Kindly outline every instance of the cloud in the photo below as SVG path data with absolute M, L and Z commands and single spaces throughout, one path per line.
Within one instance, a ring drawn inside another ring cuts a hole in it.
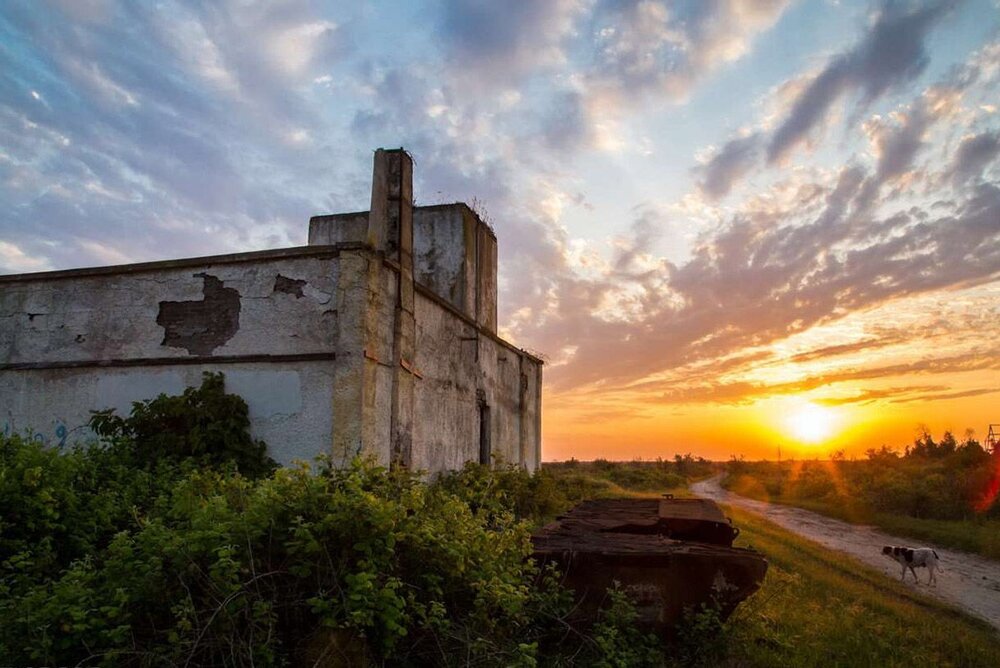
M 896 86 L 912 80 L 924 71 L 929 61 L 924 42 L 927 35 L 956 3 L 950 0 L 939 0 L 909 11 L 900 8 L 901 4 L 886 4 L 863 39 L 849 50 L 831 59 L 803 91 L 773 135 L 767 148 L 767 160 L 771 163 L 781 160 L 823 120 L 834 103 L 843 96 L 855 92 L 861 96 L 862 103 L 869 104 Z
M 899 342 L 899 337 L 893 338 L 867 339 L 846 344 L 839 344 L 811 350 L 791 356 L 786 361 L 792 363 L 800 363 L 844 355 L 886 347 Z
M 787 0 L 714 0 L 674 3 L 634 0 L 623 2 L 604 0 L 595 7 L 592 31 L 597 37 L 594 66 L 587 74 L 588 86 L 600 95 L 618 98 L 658 94 L 677 99 L 686 96 L 697 81 L 710 72 L 745 55 L 755 37 L 772 26 L 788 6 Z
M 1000 369 L 1000 349 L 994 348 L 940 358 L 926 358 L 904 363 L 848 369 L 804 377 L 793 381 L 773 383 L 746 381 L 695 383 L 662 383 L 660 394 L 647 394 L 645 402 L 658 404 L 683 404 L 712 403 L 736 405 L 747 404 L 765 397 L 802 394 L 838 384 L 910 375 L 954 374 L 967 371 Z M 923 397 L 952 398 L 949 394 L 929 393 L 949 389 L 943 385 L 867 389 L 847 398 L 829 397 L 816 399 L 817 402 L 832 405 L 880 400 L 909 393 L 920 392 Z
M 26 253 L 17 245 L 4 241 L 0 241 L 0 273 L 15 273 L 41 271 L 51 268 L 47 260 L 43 258 L 30 256 Z
M 1000 132 L 994 131 L 964 137 L 955 153 L 954 160 L 951 167 L 951 172 L 955 183 L 961 183 L 982 178 L 983 170 L 1000 155 Z
M 704 235 L 688 261 L 680 264 L 664 263 L 638 281 L 609 272 L 585 282 L 559 278 L 545 318 L 539 318 L 536 332 L 522 332 L 549 350 L 573 349 L 572 363 L 550 371 L 550 381 L 563 390 L 596 382 L 605 387 L 620 387 L 654 373 L 772 343 L 853 312 L 875 308 L 904 297 L 944 290 L 955 290 L 995 280 L 1000 273 L 1000 188 L 982 183 L 963 200 L 954 201 L 946 214 L 917 209 L 880 217 L 869 209 L 856 209 L 869 175 L 860 167 L 848 167 L 826 181 L 786 189 L 791 195 L 780 201 L 771 196 L 763 208 L 748 199 L 721 227 Z M 599 305 L 611 295 L 641 295 L 626 322 L 601 319 Z M 736 396 L 745 396 L 749 388 L 726 386 Z M 576 296 L 563 304 L 563 287 Z
M 890 403 L 896 403 L 925 402 L 965 398 L 1000 392 L 1000 390 L 993 388 L 978 388 L 974 389 L 942 393 L 925 394 L 911 397 L 893 399 Z
M 910 395 L 916 392 L 925 393 L 949 389 L 945 386 L 937 385 L 894 387 L 882 389 L 868 389 L 849 396 L 820 398 L 812 400 L 816 403 L 829 406 L 837 406 L 855 404 L 866 404 L 881 400 L 897 398 L 893 401 L 906 401 L 910 399 L 897 399 L 902 395 Z
M 761 149 L 762 138 L 759 133 L 753 133 L 730 140 L 703 165 L 696 170 L 702 177 L 699 183 L 699 188 L 712 199 L 718 199 L 729 193 L 735 182 L 753 167 L 757 160 Z
M 0 85 L 0 145 L 8 158 L 1 186 L 5 201 L 16 202 L 2 221 L 10 240 L 30 254 L 41 253 L 55 266 L 76 266 L 248 248 L 249 244 L 286 245 L 303 236 L 303 222 L 317 208 L 302 195 L 316 171 L 317 156 L 301 153 L 310 138 L 328 134 L 324 123 L 303 97 L 317 68 L 325 68 L 345 48 L 331 21 L 314 16 L 307 2 L 287 2 L 262 10 L 241 8 L 235 3 L 214 3 L 197 8 L 170 2 L 115 11 L 93 2 L 74 23 L 55 9 L 34 11 L 26 6 L 6 14 L 2 67 L 25 74 Z M 255 35 L 252 47 L 245 35 Z
M 587 4 L 578 0 L 550 0 L 543 2 L 517 2 L 507 3 L 478 0 L 449 0 L 444 3 L 439 31 L 447 49 L 449 67 L 461 76 L 468 74 L 474 79 L 485 79 L 492 83 L 507 86 L 516 84 L 521 77 L 561 64 L 566 60 L 566 41 L 573 33 L 576 20 Z

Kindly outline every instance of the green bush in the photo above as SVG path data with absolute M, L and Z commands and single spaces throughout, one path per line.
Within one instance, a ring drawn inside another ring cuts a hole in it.
M 76 558 L 39 571 L 34 563 L 46 551 L 9 539 L 6 524 L 0 564 L 0 657 L 15 664 L 162 665 L 271 665 L 311 663 L 334 652 L 392 665 L 568 665 L 573 662 L 629 665 L 639 649 L 627 601 L 616 601 L 592 635 L 567 637 L 564 619 L 572 606 L 572 596 L 558 586 L 558 572 L 540 572 L 530 559 L 529 524 L 515 515 L 514 504 L 496 503 L 498 488 L 549 484 L 513 470 L 501 470 L 493 481 L 487 471 L 472 469 L 429 485 L 418 478 L 356 461 L 344 470 L 329 467 L 283 469 L 256 481 L 226 469 L 156 469 L 171 482 L 153 487 L 156 496 L 126 518 L 107 514 L 97 533 L 112 534 L 103 544 L 94 543 Z M 47 461 L 65 478 L 94 467 L 91 456 L 106 463 L 108 452 L 94 448 Z M 74 505 L 71 493 L 25 509 L 22 519 L 60 517 Z M 17 459 L 35 463 L 37 445 L 15 440 L 4 443 L 4 452 L 23 452 Z M 106 487 L 93 495 L 111 506 L 121 493 Z M 25 492 L 39 488 L 36 476 L 16 476 Z
M 240 396 L 225 393 L 223 374 L 205 372 L 201 386 L 188 388 L 179 396 L 160 395 L 155 399 L 133 403 L 130 415 L 124 418 L 116 414 L 114 409 L 93 412 L 90 427 L 106 442 L 128 442 L 139 466 L 154 466 L 162 460 L 190 461 L 209 466 L 231 464 L 244 476 L 257 477 L 271 473 L 277 465 L 266 453 L 266 443 L 252 439 L 249 431 L 250 423 L 247 404 Z
M 15 437 L 0 439 L 0 569 L 0 578 L 9 569 L 33 577 L 50 577 L 72 563 L 103 548 L 115 533 L 132 525 L 167 491 L 190 464 L 162 461 L 143 469 L 135 468 L 133 456 L 123 444 L 101 447 L 76 447 L 62 453 L 32 440 Z
M 249 433 L 246 403 L 225 393 L 222 375 L 206 374 L 201 387 L 135 404 L 126 418 L 109 411 L 96 414 L 92 424 L 101 442 L 60 452 L 16 437 L 0 439 L 0 661 L 13 665 L 266 666 L 354 662 L 358 665 L 621 666 L 657 665 L 663 661 L 659 641 L 634 629 L 635 610 L 622 592 L 611 592 L 607 609 L 591 630 L 571 629 L 565 622 L 575 603 L 552 566 L 540 571 L 531 558 L 530 529 L 584 499 L 622 492 L 610 477 L 624 485 L 657 486 L 685 482 L 678 468 L 694 472 L 704 465 L 688 458 L 676 463 L 598 465 L 604 477 L 595 477 L 589 464 L 529 474 L 517 466 L 491 468 L 473 464 L 428 483 L 418 474 L 390 471 L 359 459 L 343 470 L 324 462 L 279 470 Z

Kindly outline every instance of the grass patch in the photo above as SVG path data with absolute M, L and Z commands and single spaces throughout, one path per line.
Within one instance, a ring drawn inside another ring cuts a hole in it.
M 722 665 L 741 666 L 1000 666 L 1000 638 L 988 624 L 912 591 L 880 573 L 857 562 L 789 532 L 753 514 L 729 507 L 724 510 L 742 530 L 737 546 L 751 546 L 767 556 L 770 566 L 762 589 L 739 608 L 727 624 L 726 637 L 727 653 Z
M 943 519 L 921 518 L 882 512 L 874 512 L 853 498 L 845 496 L 819 499 L 801 498 L 784 494 L 772 494 L 767 486 L 751 475 L 744 474 L 737 476 L 730 476 L 723 480 L 722 487 L 746 497 L 769 502 L 798 507 L 854 524 L 872 525 L 892 534 L 955 549 L 989 558 L 1000 560 L 1000 520 L 987 517 L 971 519 Z

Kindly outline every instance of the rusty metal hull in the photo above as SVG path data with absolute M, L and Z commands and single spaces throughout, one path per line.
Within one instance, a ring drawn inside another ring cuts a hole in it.
M 758 589 L 766 573 L 768 563 L 758 552 L 730 546 L 735 533 L 713 502 L 710 506 L 688 505 L 678 512 L 676 504 L 664 510 L 656 500 L 615 499 L 585 502 L 536 533 L 532 538 L 535 558 L 542 563 L 555 562 L 564 574 L 564 583 L 575 591 L 577 596 L 576 621 L 583 624 L 592 622 L 606 602 L 607 590 L 617 583 L 636 604 L 640 626 L 668 636 L 686 609 L 695 609 L 703 603 L 717 605 L 723 618 L 728 617 L 738 604 Z M 677 535 L 695 535 L 703 540 L 677 540 Z

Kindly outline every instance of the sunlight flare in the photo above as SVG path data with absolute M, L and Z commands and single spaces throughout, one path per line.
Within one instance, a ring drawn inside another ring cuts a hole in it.
M 805 402 L 790 413 L 786 420 L 786 426 L 792 436 L 802 442 L 810 444 L 817 444 L 826 440 L 833 434 L 836 416 L 832 409 L 817 405 L 810 402 Z

